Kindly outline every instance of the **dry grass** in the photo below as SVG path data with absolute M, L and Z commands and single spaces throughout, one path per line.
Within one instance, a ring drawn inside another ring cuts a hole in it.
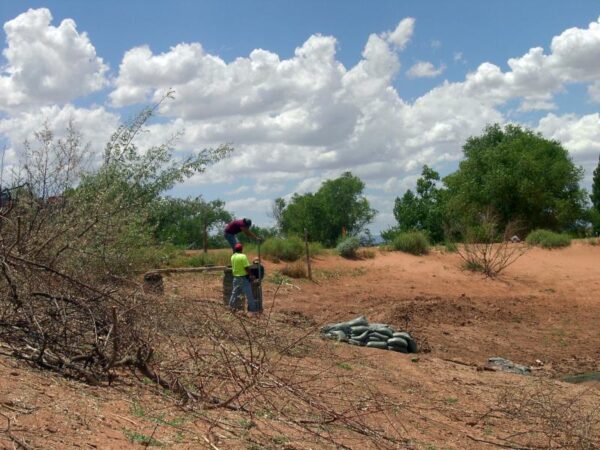
M 295 262 L 286 264 L 281 270 L 281 274 L 288 277 L 297 279 L 302 278 L 307 278 L 307 272 L 306 263 L 303 261 L 297 261 Z

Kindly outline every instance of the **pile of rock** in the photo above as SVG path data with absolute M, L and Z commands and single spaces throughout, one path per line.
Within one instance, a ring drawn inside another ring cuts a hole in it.
M 417 344 L 408 332 L 397 332 L 387 324 L 376 323 L 370 324 L 363 315 L 357 318 L 347 322 L 327 325 L 321 329 L 321 334 L 324 338 L 333 339 L 353 345 L 389 350 L 405 353 L 417 353 Z

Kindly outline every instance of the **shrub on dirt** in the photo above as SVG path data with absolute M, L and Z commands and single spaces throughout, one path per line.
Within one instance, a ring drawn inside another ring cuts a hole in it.
M 498 230 L 497 219 L 493 213 L 488 211 L 481 215 L 479 223 L 474 226 L 466 227 L 461 233 L 465 238 L 463 245 L 456 250 L 463 261 L 463 267 L 468 270 L 482 273 L 487 277 L 494 277 L 513 263 L 528 250 L 528 246 L 521 244 L 514 244 L 510 242 L 510 237 L 518 233 L 518 225 L 510 222 L 505 228 L 503 233 Z
M 193 267 L 199 267 L 215 265 L 222 265 L 227 266 L 231 264 L 231 258 L 232 252 L 229 250 L 222 250 L 218 251 L 213 251 L 206 253 L 199 253 L 192 256 L 187 259 L 187 265 Z
M 360 240 L 356 237 L 352 236 L 345 239 L 338 243 L 336 247 L 336 251 L 337 251 L 339 255 L 345 258 L 356 258 L 358 249 L 360 245 Z
M 559 248 L 569 246 L 571 243 L 571 238 L 567 235 L 563 233 L 556 233 L 549 230 L 542 229 L 538 229 L 533 231 L 526 237 L 526 241 L 528 244 L 545 248 Z
M 307 278 L 307 271 L 305 263 L 302 261 L 297 261 L 290 263 L 286 264 L 281 270 L 281 274 L 288 277 L 293 278 Z
M 445 251 L 449 253 L 454 253 L 458 251 L 458 247 L 456 243 L 451 241 L 445 241 L 443 245 Z
M 375 250 L 371 248 L 361 248 L 357 250 L 356 254 L 357 258 L 362 259 L 372 259 L 376 257 L 376 250 Z
M 277 261 L 281 260 L 290 262 L 296 261 L 304 255 L 304 243 L 298 236 L 291 236 L 287 238 L 282 238 L 276 237 L 267 239 L 261 246 L 261 251 L 265 258 L 273 261 Z
M 408 253 L 415 255 L 423 255 L 428 253 L 430 245 L 427 237 L 422 231 L 414 231 L 410 232 L 399 233 L 392 242 L 392 248 L 397 251 Z

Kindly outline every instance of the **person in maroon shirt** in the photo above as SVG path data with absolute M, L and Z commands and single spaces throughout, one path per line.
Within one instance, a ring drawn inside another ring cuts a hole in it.
M 236 235 L 241 232 L 242 232 L 247 236 L 259 241 L 263 240 L 249 229 L 252 225 L 252 221 L 246 218 L 238 219 L 228 223 L 225 228 L 224 232 L 224 236 L 227 241 L 230 245 L 233 251 L 235 251 L 235 245 L 238 243 Z

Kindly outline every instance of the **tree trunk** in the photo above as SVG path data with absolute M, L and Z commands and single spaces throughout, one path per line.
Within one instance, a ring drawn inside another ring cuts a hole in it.
M 203 247 L 204 253 L 207 253 L 208 249 L 208 238 L 207 227 L 204 227 L 203 234 Z

